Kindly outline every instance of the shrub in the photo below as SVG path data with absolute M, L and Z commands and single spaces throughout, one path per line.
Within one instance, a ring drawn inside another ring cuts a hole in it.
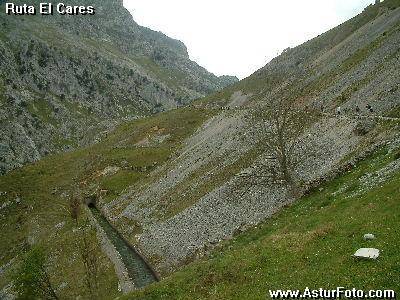
M 363 136 L 367 134 L 374 129 L 376 123 L 370 120 L 361 120 L 356 126 L 354 130 L 354 134 L 355 134 L 358 136 Z
M 394 160 L 400 159 L 400 149 L 398 150 L 394 153 Z
M 75 221 L 76 226 L 78 225 L 78 221 L 81 210 L 81 201 L 79 197 L 78 196 L 74 196 L 70 199 L 69 208 L 71 218 Z
M 39 247 L 34 247 L 27 253 L 17 271 L 14 280 L 14 285 L 18 295 L 17 299 L 34 299 L 38 298 L 45 299 L 58 299 L 58 298 L 51 284 L 49 276 L 46 267 L 46 258 L 44 250 Z
M 78 248 L 80 252 L 83 264 L 85 274 L 84 281 L 89 294 L 91 299 L 98 299 L 99 281 L 99 273 L 100 269 L 98 257 L 98 252 L 95 233 L 87 220 L 86 223 L 82 228 L 81 235 L 77 242 Z

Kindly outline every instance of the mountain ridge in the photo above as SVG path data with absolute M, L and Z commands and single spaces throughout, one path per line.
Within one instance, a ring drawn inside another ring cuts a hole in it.
M 218 77 L 210 73 L 189 59 L 186 47 L 182 42 L 169 38 L 165 35 L 138 25 L 119 1 L 113 2 L 98 0 L 93 2 L 98 12 L 93 16 L 5 16 L 3 9 L 0 15 L 3 31 L 0 35 L 0 63 L 1 67 L 0 84 L 2 107 L 0 111 L 0 118 L 6 129 L 1 132 L 1 157 L 0 168 L 1 174 L 51 153 L 64 151 L 93 142 L 123 120 L 138 118 L 156 112 L 175 108 L 226 86 L 238 80 L 233 77 Z M 79 4 L 79 1 L 64 1 L 67 5 Z M 26 2 L 14 1 L 18 4 Z M 61 125 L 56 119 L 62 120 Z M 27 143 L 20 142 L 27 139 Z

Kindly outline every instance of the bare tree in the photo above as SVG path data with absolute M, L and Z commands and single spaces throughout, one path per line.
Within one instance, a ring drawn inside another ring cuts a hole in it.
M 262 144 L 269 153 L 268 162 L 264 166 L 271 177 L 275 180 L 284 182 L 293 188 L 296 188 L 298 183 L 296 179 L 295 168 L 305 157 L 304 155 L 298 155 L 304 152 L 305 146 L 302 135 L 305 130 L 314 119 L 313 114 L 296 104 L 295 100 L 288 98 L 281 97 L 273 100 L 269 99 L 265 99 L 263 107 L 257 110 L 254 115 L 260 125 L 262 139 Z

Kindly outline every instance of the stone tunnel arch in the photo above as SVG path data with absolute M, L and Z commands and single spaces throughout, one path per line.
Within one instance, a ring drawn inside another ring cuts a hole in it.
M 85 199 L 85 204 L 90 208 L 96 208 L 97 202 L 97 197 L 94 193 L 93 195 L 86 196 Z

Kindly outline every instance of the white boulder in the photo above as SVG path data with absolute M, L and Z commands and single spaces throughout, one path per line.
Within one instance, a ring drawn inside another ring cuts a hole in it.
M 369 234 L 365 234 L 364 236 L 364 240 L 374 240 L 375 239 L 375 235 L 373 234 L 367 233 Z
M 362 249 L 358 249 L 354 255 L 354 257 L 361 258 L 373 259 L 377 259 L 379 256 L 380 252 L 378 249 L 370 248 L 360 248 Z

